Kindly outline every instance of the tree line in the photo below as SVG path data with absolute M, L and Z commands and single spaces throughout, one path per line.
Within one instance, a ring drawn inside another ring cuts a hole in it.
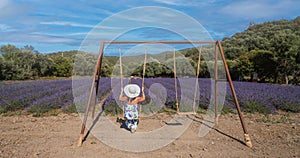
M 0 80 L 15 80 L 36 79 L 42 77 L 48 77 L 52 76 L 63 77 L 67 77 L 71 76 L 72 70 L 72 61 L 70 57 L 63 57 L 56 55 L 49 54 L 45 55 L 40 53 L 31 46 L 24 46 L 24 48 L 18 48 L 13 45 L 5 45 L 0 48 L 1 55 L 0 56 Z

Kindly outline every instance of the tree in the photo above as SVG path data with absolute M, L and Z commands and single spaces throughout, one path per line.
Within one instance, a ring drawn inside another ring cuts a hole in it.
M 225 55 L 229 60 L 233 60 L 237 61 L 235 67 L 244 65 L 239 62 L 245 62 L 246 66 L 248 61 L 241 61 L 241 54 L 245 52 L 258 51 L 262 53 L 264 57 L 267 57 L 266 62 L 276 62 L 276 67 L 271 70 L 276 72 L 272 75 L 271 75 L 265 71 L 264 74 L 268 74 L 268 76 L 261 74 L 262 80 L 269 78 L 269 81 L 272 81 L 276 83 L 283 83 L 288 84 L 291 79 L 293 83 L 299 84 L 299 64 L 297 60 L 300 49 L 299 50 L 300 41 L 299 43 L 300 33 L 300 17 L 295 18 L 297 19 L 291 20 L 281 20 L 257 24 L 240 33 L 236 33 L 236 34 L 229 38 L 224 38 L 222 42 L 223 47 Z M 256 71 L 261 72 L 264 70 L 270 69 L 270 66 L 264 65 L 266 68 L 261 67 L 263 64 L 260 59 L 256 62 L 251 64 L 261 64 L 255 66 Z M 237 71 L 238 73 L 241 69 L 241 73 L 245 72 L 243 67 Z M 271 58 L 270 52 L 274 55 Z M 256 54 L 258 60 L 259 59 L 258 54 Z M 272 79 L 269 77 L 272 76 Z
M 72 73 L 72 62 L 68 59 L 64 57 L 54 57 L 54 66 L 55 70 L 54 70 L 53 74 L 58 77 L 70 77 Z
M 3 65 L 4 64 L 2 72 L 5 79 L 11 79 L 16 80 L 29 79 L 31 76 L 32 78 L 32 66 L 34 62 L 34 58 L 31 50 L 23 50 L 19 49 L 14 46 L 10 45 L 5 45 L 0 48 L 0 50 L 4 59 Z
M 258 75 L 258 78 L 263 82 L 267 81 L 265 79 L 272 80 L 276 74 L 276 71 L 277 63 L 275 60 L 274 55 L 272 52 L 263 50 L 253 50 L 249 53 L 251 54 L 250 59 L 250 60 L 252 63 L 254 70 Z
M 54 72 L 55 68 L 54 61 L 50 58 L 46 58 L 48 57 L 44 55 L 37 52 L 35 54 L 35 62 L 32 67 L 33 70 L 32 70 L 34 74 L 33 75 L 37 77 L 41 77 L 52 76 Z
M 273 35 L 275 36 L 272 39 L 272 47 L 276 57 L 276 61 L 278 65 L 277 68 L 277 75 L 280 76 L 280 83 L 283 83 L 284 79 L 286 84 L 290 83 L 289 82 L 289 76 L 293 75 L 293 71 L 294 73 L 296 66 L 297 68 L 296 60 L 297 54 L 298 54 L 300 50 L 298 49 L 300 43 L 299 36 L 296 35 L 292 33 L 292 30 L 288 29 Z
M 249 59 L 251 59 L 251 54 L 247 52 L 244 52 L 233 62 L 231 68 L 233 76 L 233 78 L 237 79 L 241 77 L 243 78 L 247 76 L 248 76 L 253 80 L 254 69 L 253 62 Z
M 2 47 L 1 45 L 0 51 L 2 55 L 5 60 L 10 60 L 12 61 L 14 59 L 15 55 L 15 53 L 20 51 L 21 50 L 16 47 L 12 45 L 3 45 Z

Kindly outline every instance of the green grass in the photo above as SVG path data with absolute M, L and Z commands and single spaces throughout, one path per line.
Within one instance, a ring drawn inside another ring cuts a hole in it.
M 171 108 L 170 108 L 165 107 L 161 109 L 157 112 L 160 113 L 165 113 L 169 115 L 172 115 L 177 113 L 176 110 L 175 110 Z
M 85 112 L 85 106 L 75 106 L 75 104 L 72 104 L 61 110 L 61 108 L 57 106 L 58 107 L 50 107 L 46 105 L 41 104 L 32 106 L 25 112 L 23 105 L 18 101 L 14 101 L 4 105 L 0 106 L 0 112 L 3 116 L 7 116 L 20 115 L 26 113 L 30 113 L 33 117 L 52 116 L 57 116 L 60 112 L 69 113 Z M 251 101 L 241 107 L 242 111 L 246 113 L 256 113 L 263 114 L 267 115 L 272 113 L 269 107 L 257 102 Z M 161 108 L 154 105 L 150 106 L 143 106 L 143 113 L 147 114 L 148 113 L 165 113 L 169 115 L 176 114 L 176 106 L 174 101 L 174 104 L 170 104 L 169 106 Z M 104 110 L 106 114 L 111 114 L 109 115 L 115 116 L 122 113 L 122 108 L 114 104 L 106 105 Z M 300 106 L 290 104 L 286 104 L 282 110 L 282 111 L 295 113 L 296 112 L 300 112 Z M 285 116 L 280 119 L 274 122 L 267 117 L 262 118 L 264 119 L 257 120 L 258 122 L 273 123 L 284 123 L 289 121 Z M 230 108 L 225 105 L 222 109 L 221 112 L 222 115 L 232 113 L 237 115 L 237 110 L 234 108 Z M 197 114 L 205 114 L 208 110 L 199 106 L 197 110 Z M 180 111 L 184 111 L 181 108 Z M 189 108 L 187 111 L 191 111 Z
M 201 107 L 200 107 L 197 109 L 197 113 L 201 114 L 205 114 L 207 110 Z
M 285 115 L 282 116 L 278 119 L 277 120 L 271 119 L 269 115 L 263 115 L 265 116 L 261 119 L 257 119 L 256 122 L 269 123 L 273 124 L 282 123 L 290 123 L 290 121 L 289 116 L 285 116 Z
M 74 104 L 67 106 L 65 110 L 63 111 L 66 113 L 77 113 L 77 110 L 75 104 Z
M 51 110 L 50 107 L 42 104 L 37 104 L 39 105 L 32 106 L 30 107 L 29 112 L 33 114 L 31 115 L 34 117 L 39 117 L 43 116 L 43 114 Z
M 51 109 L 49 112 L 50 116 L 58 116 L 59 112 L 60 113 L 58 109 Z
M 122 114 L 122 110 L 118 105 L 112 104 L 108 104 L 110 105 L 106 105 L 104 110 L 105 114 L 109 114 L 113 116 L 116 116 L 118 114 Z
M 0 114 L 6 113 L 8 112 L 12 112 L 22 109 L 23 107 L 21 103 L 22 102 L 16 101 L 12 101 L 14 102 L 11 102 L 5 105 L 1 106 L 0 107 Z
M 276 107 L 276 109 L 280 109 L 286 112 L 291 112 L 296 113 L 300 112 L 300 105 L 296 105 L 289 103 L 288 102 L 285 106 L 281 107 Z
M 222 115 L 229 114 L 230 113 L 237 114 L 237 110 L 235 109 L 224 106 L 221 112 Z
M 242 106 L 242 110 L 245 112 L 252 113 L 254 113 L 269 114 L 273 112 L 266 106 L 257 102 L 253 101 L 249 101 L 246 105 Z

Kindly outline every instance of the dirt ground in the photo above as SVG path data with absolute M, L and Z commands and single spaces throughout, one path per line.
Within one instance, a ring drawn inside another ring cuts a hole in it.
M 249 132 L 253 144 L 253 148 L 249 148 L 243 144 L 243 134 L 238 115 L 232 114 L 221 115 L 219 119 L 219 126 L 213 129 L 204 137 L 200 138 L 197 136 L 202 116 L 198 115 L 186 131 L 178 139 L 166 146 L 154 151 L 138 153 L 122 151 L 108 146 L 98 140 L 91 134 L 87 138 L 81 147 L 77 147 L 78 138 L 81 126 L 81 118 L 76 114 L 67 114 L 61 113 L 57 116 L 37 117 L 33 117 L 29 115 L 0 116 L 0 157 L 95 157 L 105 157 L 122 158 L 126 157 L 135 158 L 161 157 L 162 158 L 168 157 L 172 158 L 225 157 L 300 157 L 300 113 L 284 113 L 266 116 L 258 114 L 245 114 L 244 116 Z M 140 130 L 146 129 L 157 124 L 147 122 L 163 122 L 158 119 L 167 119 L 166 114 L 157 114 L 160 116 L 155 116 L 143 119 L 139 126 Z

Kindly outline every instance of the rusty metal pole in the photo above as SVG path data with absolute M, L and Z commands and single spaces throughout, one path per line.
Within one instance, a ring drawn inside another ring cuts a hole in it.
M 93 77 L 92 86 L 91 84 L 90 92 L 86 108 L 83 121 L 82 124 L 80 135 L 79 141 L 78 142 L 78 146 L 81 146 L 82 144 L 82 143 L 84 136 L 85 128 L 87 120 L 89 109 L 92 97 L 93 92 L 95 85 L 95 81 L 97 73 L 97 69 L 99 66 L 97 65 L 101 64 L 101 61 L 100 60 L 103 53 L 104 42 L 102 42 L 100 50 L 97 61 L 95 67 L 95 69 Z
M 219 48 L 220 52 L 224 65 L 226 73 L 228 79 L 232 94 L 234 98 L 235 105 L 237 109 L 240 120 L 244 133 L 245 144 L 249 147 L 251 148 L 252 147 L 252 143 L 246 127 L 246 124 L 244 123 L 243 116 L 241 111 L 240 106 L 238 102 L 236 94 L 232 81 L 229 71 L 228 66 L 226 62 L 224 54 L 220 41 L 218 39 L 217 44 Z
M 218 55 L 217 46 L 217 42 L 215 45 L 215 123 L 217 127 L 218 125 L 218 110 L 219 112 L 218 107 Z
M 92 113 L 92 119 L 94 119 L 95 114 L 95 110 L 97 102 L 97 99 L 99 87 L 100 80 L 101 70 L 102 63 L 103 53 L 99 53 L 101 54 L 100 59 L 99 57 L 100 62 L 97 68 L 97 75 L 96 73 L 97 77 L 97 80 L 95 80 L 96 82 L 96 89 L 93 108 Z M 100 52 L 103 52 L 104 48 L 104 43 L 102 42 L 100 50 Z

